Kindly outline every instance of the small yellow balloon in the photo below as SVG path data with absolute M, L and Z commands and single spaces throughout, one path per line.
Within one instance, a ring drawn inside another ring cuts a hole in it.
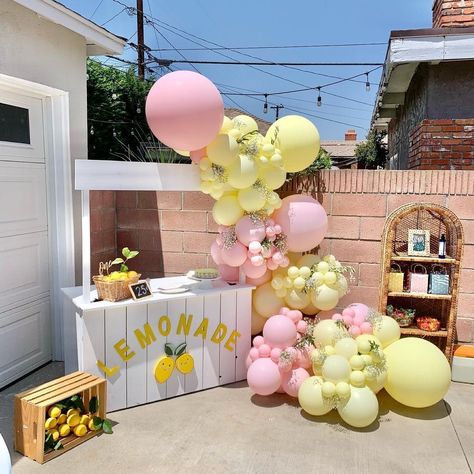
M 338 339 L 341 333 L 340 329 L 333 320 L 327 319 L 329 320 L 322 320 L 316 324 L 313 331 L 313 335 L 315 343 L 321 346 L 332 346 L 337 338 Z
M 373 392 L 366 386 L 360 388 L 352 386 L 351 389 L 351 395 L 347 402 L 340 407 L 338 407 L 338 411 L 342 419 L 348 424 L 354 427 L 360 428 L 369 426 L 371 424 L 376 420 L 379 410 L 379 406 L 377 398 Z
M 322 367 L 322 374 L 324 379 L 331 382 L 336 383 L 341 381 L 348 382 L 350 378 L 351 372 L 351 368 L 349 363 L 347 359 L 340 355 L 335 354 L 327 357 Z
M 382 349 L 388 346 L 394 342 L 400 339 L 401 332 L 400 327 L 396 321 L 392 318 L 388 316 L 383 315 L 380 320 L 375 323 L 373 328 L 373 332 L 375 336 L 379 339 L 382 345 Z
M 324 284 L 323 284 L 311 292 L 311 303 L 318 308 L 323 311 L 333 309 L 337 304 L 339 300 L 339 295 L 338 291 Z
M 234 160 L 228 169 L 228 181 L 230 185 L 237 189 L 242 189 L 247 188 L 253 185 L 257 179 L 258 173 L 257 167 L 254 161 L 246 155 L 240 155 L 238 159 Z
M 324 275 L 324 283 L 327 285 L 331 286 L 335 284 L 337 280 L 337 275 L 335 272 L 329 271 Z
M 304 380 L 299 389 L 298 394 L 298 400 L 303 410 L 309 414 L 315 416 L 320 416 L 328 413 L 332 408 L 325 403 L 322 394 L 322 388 L 323 380 L 317 376 L 311 376 Z
M 350 360 L 352 356 L 356 356 L 358 351 L 357 348 L 357 343 L 353 338 L 349 337 L 345 337 L 336 341 L 335 346 L 334 345 L 336 354 L 341 355 L 347 359 Z
M 355 370 L 351 372 L 350 377 L 350 382 L 352 386 L 361 387 L 365 386 L 366 378 L 363 372 L 358 370 Z
M 258 287 L 255 291 L 253 297 L 253 306 L 256 312 L 265 317 L 269 317 L 275 315 L 279 313 L 280 308 L 284 306 L 284 299 L 277 296 L 269 281 L 263 285 Z
M 234 117 L 232 121 L 234 128 L 238 130 L 244 135 L 258 130 L 258 125 L 255 120 L 251 117 L 246 115 L 239 115 Z
M 207 146 L 207 153 L 208 159 L 213 163 L 225 167 L 229 167 L 233 163 L 238 160 L 239 147 L 237 141 L 232 137 L 227 134 L 218 134 L 214 140 Z
M 240 205 L 245 211 L 250 212 L 254 212 L 259 210 L 263 208 L 266 202 L 266 198 L 260 190 L 252 186 L 247 188 L 239 190 L 238 195 L 238 200 Z
M 233 225 L 243 216 L 244 212 L 238 201 L 237 197 L 234 195 L 225 195 L 215 202 L 212 212 L 214 220 L 219 224 L 229 226 Z
M 268 166 L 260 168 L 259 173 L 259 177 L 267 188 L 272 190 L 280 188 L 285 183 L 286 179 L 286 172 L 283 168 L 275 166 Z
M 306 307 L 301 310 L 305 315 L 312 316 L 318 314 L 320 310 L 318 309 L 310 302 Z

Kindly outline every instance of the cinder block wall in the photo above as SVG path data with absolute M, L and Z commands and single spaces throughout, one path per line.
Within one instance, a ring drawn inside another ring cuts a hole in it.
M 458 317 L 458 340 L 465 342 L 474 342 L 474 171 L 405 171 L 337 170 L 325 171 L 312 178 L 295 180 L 281 190 L 281 196 L 297 193 L 310 194 L 321 202 L 329 215 L 329 231 L 321 246 L 320 253 L 332 253 L 340 260 L 353 266 L 356 270 L 350 293 L 341 300 L 341 306 L 357 301 L 376 307 L 378 303 L 379 270 L 381 251 L 380 239 L 386 218 L 397 207 L 410 202 L 431 202 L 443 205 L 454 211 L 462 221 L 465 234 L 465 246 Z M 182 274 L 192 268 L 213 264 L 208 253 L 217 230 L 211 212 L 213 200 L 200 192 L 117 192 L 115 200 L 116 206 L 116 241 L 118 249 L 127 246 L 140 249 L 140 254 L 133 266 L 149 277 L 177 274 Z M 97 232 L 92 221 L 93 233 Z

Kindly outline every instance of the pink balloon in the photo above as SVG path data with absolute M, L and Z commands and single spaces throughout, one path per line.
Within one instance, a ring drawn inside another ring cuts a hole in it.
M 257 267 L 263 266 L 265 263 L 265 259 L 260 255 L 253 255 L 250 259 L 251 264 Z
M 254 254 L 258 254 L 261 252 L 262 248 L 261 243 L 257 241 L 251 241 L 248 246 L 249 250 L 250 253 Z
M 304 380 L 309 377 L 309 373 L 303 368 L 297 368 L 283 374 L 282 379 L 282 387 L 287 394 L 293 397 L 298 397 L 298 391 Z
M 332 315 L 331 319 L 335 321 L 342 320 L 343 320 L 343 316 L 341 314 L 337 313 L 336 313 Z
M 351 318 L 354 318 L 356 314 L 354 310 L 352 308 L 348 307 L 342 311 L 342 315 L 345 316 L 347 316 Z
M 256 360 L 260 357 L 259 352 L 259 351 L 256 347 L 252 347 L 250 350 L 248 355 L 252 361 Z
M 283 264 L 284 256 L 281 252 L 278 251 L 273 254 L 272 259 L 277 265 L 280 265 L 282 262 Z
M 213 260 L 216 265 L 220 265 L 224 264 L 221 253 L 221 248 L 215 240 L 211 245 L 211 256 Z
M 298 310 L 289 310 L 286 315 L 288 317 L 292 320 L 295 324 L 302 320 L 302 312 Z
M 190 152 L 190 156 L 191 160 L 195 163 L 199 163 L 203 157 L 205 157 L 207 153 L 207 151 L 205 147 L 202 148 L 198 150 L 195 150 Z
M 239 281 L 239 267 L 232 267 L 225 264 L 221 264 L 223 265 L 218 265 L 219 274 L 224 281 L 234 283 Z
M 235 227 L 235 231 L 238 239 L 243 245 L 249 246 L 250 242 L 255 241 L 262 242 L 265 238 L 265 227 L 264 223 L 259 221 L 255 224 L 249 216 L 244 216 L 238 220 Z
M 259 286 L 260 286 L 268 282 L 272 279 L 272 273 L 268 268 L 265 273 L 259 278 L 251 278 L 247 277 L 246 279 L 246 283 L 250 285 Z
M 237 240 L 231 248 L 226 248 L 224 246 L 221 250 L 221 256 L 224 264 L 234 267 L 238 267 L 242 265 L 247 259 L 247 248 L 239 242 Z
M 255 266 L 251 261 L 247 259 L 241 267 L 246 276 L 252 278 L 258 278 L 263 277 L 266 273 L 267 272 L 267 268 L 265 264 L 263 264 L 259 266 Z
M 310 357 L 308 353 L 304 350 L 299 350 L 296 362 L 297 366 L 306 369 L 310 369 L 308 368 L 312 367 L 312 362 Z
M 287 316 L 280 315 L 276 315 L 269 318 L 266 322 L 263 328 L 263 336 L 266 343 L 273 347 L 283 349 L 293 345 L 296 341 L 296 337 L 297 333 L 295 325 Z
M 148 124 L 154 135 L 163 143 L 174 149 L 189 151 L 198 150 L 208 145 L 218 133 L 223 122 L 224 112 L 223 100 L 216 86 L 207 78 L 195 72 L 189 71 L 175 71 L 161 77 L 151 88 L 147 96 L 145 111 Z
M 267 262 L 267 268 L 273 271 L 277 269 L 279 265 L 272 260 L 274 259 L 268 259 Z
M 278 390 L 281 384 L 281 376 L 277 365 L 269 358 L 262 358 L 255 360 L 249 368 L 247 374 L 247 381 L 251 390 L 257 394 L 266 396 L 271 394 Z
M 289 266 L 289 258 L 286 256 L 284 256 L 283 260 L 280 265 L 280 266 L 285 268 Z
M 345 315 L 342 316 L 345 325 L 348 326 L 352 326 L 353 324 L 353 318 L 349 316 Z
M 285 315 L 289 315 L 288 314 L 291 310 L 287 307 L 282 307 L 279 312 L 279 314 Z
M 305 321 L 303 320 L 299 320 L 296 326 L 297 332 L 303 334 L 306 332 L 308 325 L 309 324 Z
M 268 344 L 262 344 L 258 349 L 260 357 L 270 357 L 271 351 L 272 350 Z
M 369 307 L 364 304 L 360 303 L 353 303 L 346 309 L 352 309 L 357 317 L 357 315 L 359 315 L 363 317 L 365 319 L 369 312 Z
M 273 348 L 271 351 L 270 356 L 273 362 L 278 363 L 282 351 L 278 348 Z
M 287 237 L 288 250 L 294 252 L 308 251 L 320 244 L 326 234 L 328 223 L 327 215 L 320 203 L 311 197 L 299 194 L 286 197 L 282 201 L 281 207 L 275 212 L 274 217 L 275 222 L 281 227 L 282 231 Z
M 352 336 L 356 337 L 360 335 L 361 334 L 361 330 L 360 327 L 356 326 L 352 326 L 350 329 L 350 332 Z
M 363 322 L 360 326 L 360 327 L 362 334 L 372 334 L 373 329 L 371 324 L 368 322 Z
M 256 348 L 258 348 L 266 342 L 262 336 L 255 336 L 253 340 L 253 346 Z
M 364 321 L 364 317 L 359 314 L 357 314 L 353 319 L 353 325 L 360 326 Z

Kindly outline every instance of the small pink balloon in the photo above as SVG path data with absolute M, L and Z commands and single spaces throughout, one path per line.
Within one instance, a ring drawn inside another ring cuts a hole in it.
M 256 347 L 252 347 L 249 352 L 249 356 L 253 362 L 259 358 L 259 351 Z
M 348 307 L 342 311 L 342 315 L 345 316 L 347 316 L 351 318 L 354 318 L 356 314 L 354 310 L 352 308 Z
M 289 312 L 288 310 L 287 317 L 288 317 L 296 324 L 300 321 L 302 320 L 302 312 L 298 310 L 290 310 Z
M 294 344 L 296 341 L 296 337 L 297 333 L 295 325 L 289 318 L 283 315 L 276 315 L 269 318 L 266 322 L 263 328 L 263 335 L 265 342 L 271 346 L 283 349 Z
M 222 264 L 223 265 L 218 265 L 219 274 L 224 281 L 232 283 L 240 281 L 239 280 L 239 267 L 232 267 L 228 265 Z
M 307 328 L 308 325 L 306 321 L 302 320 L 301 320 L 297 322 L 296 328 L 298 332 L 298 333 L 303 334 L 306 332 Z
M 263 247 L 261 252 L 263 257 L 266 259 L 270 258 L 272 256 L 272 252 L 271 248 L 267 247 Z
M 257 287 L 262 285 L 272 280 L 272 274 L 271 270 L 267 269 L 264 275 L 263 275 L 259 278 L 251 278 L 247 277 L 246 279 L 246 283 L 250 285 L 257 286 Z
M 284 256 L 281 252 L 277 251 L 277 252 L 273 254 L 272 259 L 275 263 L 279 265 L 283 262 L 284 258 Z
M 284 256 L 282 263 L 279 265 L 284 268 L 288 267 L 290 262 L 288 257 L 286 256 Z
M 282 387 L 288 395 L 293 397 L 297 397 L 299 389 L 304 381 L 309 377 L 308 371 L 303 368 L 297 368 L 287 373 L 283 374 L 282 379 Z
M 289 356 L 289 360 L 294 361 L 296 361 L 298 356 L 298 351 L 295 347 L 291 346 L 285 348 L 285 353 L 286 351 Z
M 307 352 L 303 350 L 299 350 L 296 362 L 297 366 L 306 369 L 310 369 L 308 368 L 312 367 L 312 362 Z
M 219 236 L 216 236 L 216 240 L 215 241 L 219 247 L 222 247 L 223 243 L 223 239 L 222 239 L 221 235 L 217 235 Z
M 224 263 L 221 253 L 221 248 L 215 240 L 211 245 L 211 256 L 213 260 L 216 265 L 220 265 Z
M 272 226 L 268 226 L 266 229 L 266 235 L 267 237 L 271 237 L 275 236 L 276 233 L 275 232 L 274 228 Z
M 255 336 L 253 340 L 253 346 L 256 348 L 258 348 L 266 342 L 262 336 Z
M 198 150 L 190 151 L 190 156 L 191 160 L 195 163 L 199 163 L 203 157 L 205 157 L 207 153 L 206 148 L 207 147 L 205 147 Z
M 246 368 L 248 370 L 253 361 L 250 356 L 251 355 L 248 355 L 245 362 Z
M 283 307 L 279 310 L 279 314 L 283 315 L 287 315 L 291 310 L 287 307 Z
M 254 393 L 265 396 L 273 393 L 278 390 L 281 384 L 281 375 L 277 365 L 269 358 L 261 358 L 254 361 L 247 371 L 247 381 L 250 388 Z
M 360 327 L 362 334 L 372 334 L 373 329 L 371 324 L 368 322 L 363 322 L 360 326 Z
M 337 313 L 336 313 L 332 315 L 331 319 L 335 321 L 342 320 L 343 320 L 343 316 L 341 314 Z
M 356 326 L 351 326 L 350 331 L 351 335 L 355 337 L 359 336 L 361 334 L 361 330 L 360 327 Z
M 272 350 L 270 346 L 266 344 L 262 344 L 258 349 L 260 357 L 270 357 L 271 351 Z
M 216 137 L 223 123 L 224 111 L 223 101 L 218 89 L 209 79 L 193 71 L 175 71 L 161 77 L 151 88 L 146 99 L 145 110 L 146 118 L 151 131 L 161 142 L 174 149 L 189 151 L 198 150 L 206 146 Z
M 247 259 L 247 249 L 244 245 L 237 241 L 231 248 L 222 248 L 221 252 L 221 256 L 224 264 L 234 267 L 238 267 L 244 264 Z
M 253 255 L 250 260 L 251 264 L 257 267 L 262 266 L 265 262 L 263 256 L 259 255 Z
M 342 317 L 345 325 L 349 327 L 353 325 L 353 318 L 347 315 L 343 315 Z
M 278 363 L 280 358 L 281 352 L 282 352 L 280 348 L 273 348 L 272 350 L 271 348 L 270 358 L 271 358 L 273 362 Z
M 281 226 L 277 224 L 273 226 L 274 230 L 276 234 L 280 234 L 282 231 Z
M 254 241 L 250 242 L 248 247 L 249 251 L 253 254 L 258 254 L 261 252 L 262 248 L 261 243 L 257 241 Z
M 255 224 L 248 216 L 244 216 L 238 220 L 235 227 L 235 231 L 238 239 L 242 244 L 248 246 L 250 242 L 255 241 L 262 242 L 265 238 L 265 227 L 264 223 L 259 221 Z
M 364 318 L 360 315 L 356 315 L 353 319 L 353 325 L 360 326 L 364 322 Z
M 284 359 L 280 359 L 278 363 L 278 368 L 281 373 L 289 372 L 292 368 L 292 362 L 288 360 Z
M 242 271 L 244 272 L 247 277 L 254 278 L 259 278 L 265 275 L 267 271 L 267 267 L 265 263 L 263 261 L 263 264 L 259 266 L 255 266 L 252 262 L 251 260 L 247 259 L 241 267 Z
M 270 218 L 266 220 L 266 226 L 273 226 L 275 225 L 275 221 L 271 218 Z
M 267 261 L 267 265 L 268 269 L 272 270 L 273 271 L 277 269 L 279 265 L 272 260 L 274 259 L 268 259 Z

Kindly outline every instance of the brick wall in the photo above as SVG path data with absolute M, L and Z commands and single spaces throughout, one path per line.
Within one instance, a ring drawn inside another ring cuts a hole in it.
M 411 131 L 409 142 L 410 143 L 408 169 L 455 169 L 474 170 L 474 119 L 431 120 L 425 119 L 415 128 Z
M 461 341 L 473 341 L 474 303 L 474 171 L 404 171 L 336 170 L 322 172 L 313 178 L 291 182 L 281 191 L 282 195 L 297 193 L 311 194 L 321 202 L 329 216 L 329 228 L 327 236 L 321 245 L 320 253 L 333 253 L 340 260 L 353 266 L 356 271 L 356 278 L 352 285 L 351 293 L 341 300 L 341 306 L 358 300 L 376 308 L 378 302 L 379 269 L 381 249 L 380 240 L 386 216 L 396 208 L 408 202 L 431 202 L 447 206 L 459 216 L 464 227 L 466 244 L 461 279 L 461 294 L 459 302 L 458 334 Z M 132 265 L 148 277 L 179 274 L 199 266 L 213 265 L 208 252 L 217 230 L 210 211 L 213 204 L 212 198 L 198 192 L 116 192 L 116 239 L 118 248 L 126 246 L 139 249 L 141 254 Z
M 433 4 L 433 28 L 448 27 L 461 27 L 474 26 L 474 0 L 468 0 L 452 1 L 444 0 L 435 0 Z

